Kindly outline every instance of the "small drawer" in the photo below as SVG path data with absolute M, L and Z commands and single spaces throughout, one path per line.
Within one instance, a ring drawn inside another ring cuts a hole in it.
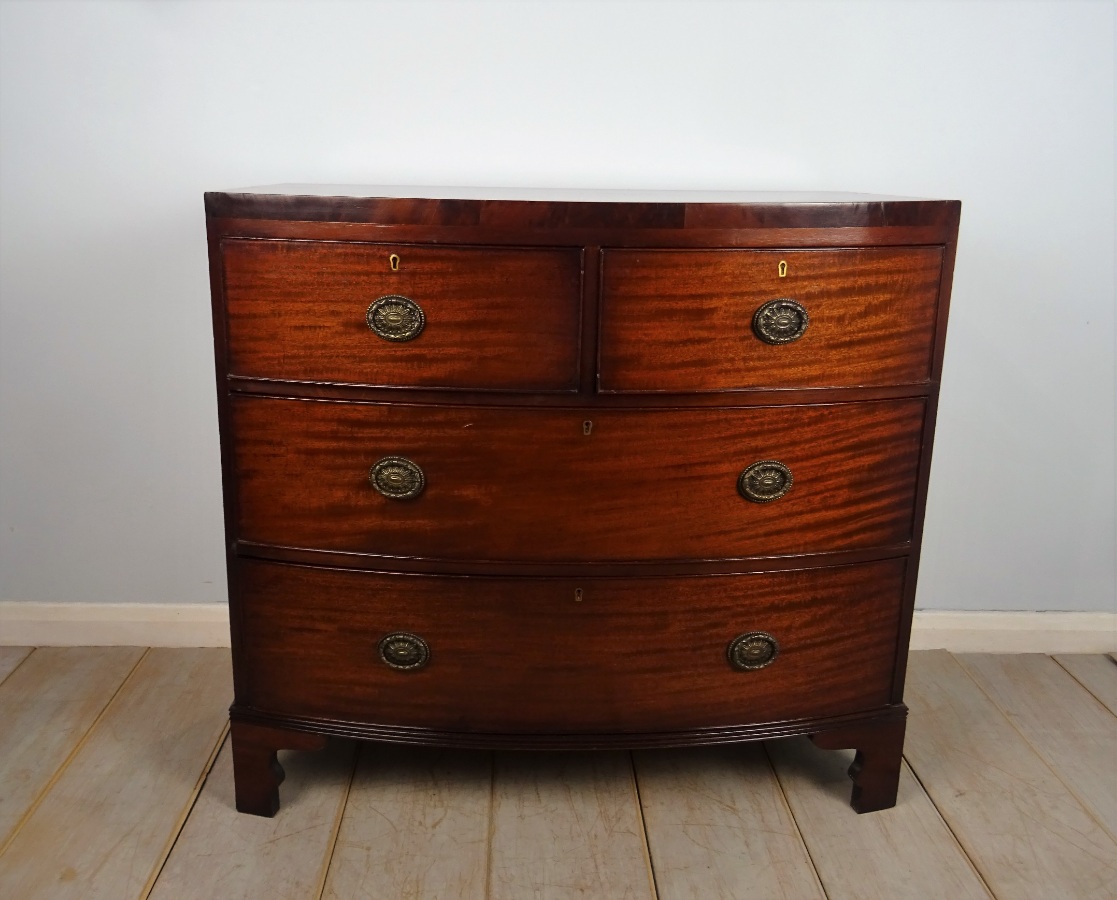
M 777 573 L 660 578 L 543 579 L 389 575 L 297 566 L 242 559 L 235 562 L 235 590 L 239 591 L 247 695 L 236 702 L 273 713 L 475 733 L 670 731 L 852 713 L 888 704 L 897 641 L 905 563 L 901 560 Z
M 427 406 L 238 397 L 231 402 L 239 537 L 247 542 L 366 554 L 471 561 L 586 562 L 719 559 L 865 549 L 910 541 L 925 405 L 922 399 L 742 409 L 621 410 Z
M 604 392 L 696 392 L 775 388 L 848 387 L 919 383 L 929 380 L 942 255 L 940 247 L 836 250 L 604 250 L 599 387 Z
M 329 382 L 384 386 L 524 391 L 571 391 L 577 388 L 580 327 L 581 251 L 574 249 L 519 249 L 367 244 L 334 242 L 229 239 L 221 245 L 228 324 L 228 366 L 231 375 L 310 382 Z

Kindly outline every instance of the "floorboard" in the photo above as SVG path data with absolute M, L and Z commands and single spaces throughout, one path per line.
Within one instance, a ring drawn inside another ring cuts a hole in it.
M 767 742 L 772 763 L 829 900 L 987 900 L 990 896 L 974 868 L 907 765 L 902 768 L 896 808 L 856 816 L 849 805 L 851 782 L 847 774 L 854 752 L 821 750 L 804 738 Z
M 1099 654 L 1069 654 L 1054 656 L 1055 660 L 1115 715 L 1117 715 L 1117 663 L 1107 655 Z
M 142 648 L 113 648 L 72 647 L 36 649 L 0 686 L 0 843 L 0 851 L 11 840 L 22 818 L 27 814 L 101 714 L 143 654 Z
M 963 654 L 956 658 L 1083 805 L 1093 812 L 1113 837 L 1117 838 L 1117 718 L 1049 656 L 1038 654 Z
M 761 744 L 729 747 L 688 750 L 645 751 L 633 754 L 649 848 L 659 900 L 731 900 L 760 897 L 778 900 L 825 898 L 808 854 Z
M 907 700 L 910 710 L 906 755 L 913 771 L 993 893 L 1000 898 L 1048 900 L 1053 897 L 1100 898 L 1111 900 L 1117 890 L 1117 845 L 953 657 L 945 651 L 924 651 L 911 654 L 907 682 Z
M 495 900 L 654 900 L 654 891 L 650 875 L 645 837 L 628 752 L 499 753 L 495 757 L 489 897 Z
M 279 758 L 287 775 L 282 785 L 282 807 L 273 819 L 238 814 L 235 809 L 231 747 L 227 739 L 150 895 L 151 900 L 257 900 L 296 900 L 319 897 L 353 770 L 356 747 L 351 741 L 334 741 L 322 752 L 280 751 Z
M 849 807 L 848 752 L 822 751 L 803 738 L 731 747 L 636 752 L 489 753 L 336 742 L 321 753 L 280 753 L 287 771 L 279 814 L 268 820 L 235 813 L 229 746 L 221 749 L 232 685 L 228 651 L 125 648 L 0 648 L 0 836 L 0 898 L 191 900 L 195 898 L 462 900 L 724 900 L 747 897 L 843 900 L 1117 897 L 1117 665 L 1108 655 L 952 655 L 942 651 L 912 653 L 908 679 L 909 725 L 898 805 L 859 817 Z
M 490 753 L 442 751 L 424 748 L 370 744 L 363 746 L 330 863 L 323 896 L 335 900 L 359 898 L 405 898 L 411 900 L 481 900 L 485 897 L 492 786 L 492 762 Z
M 23 823 L 0 859 L 0 881 L 9 896 L 27 900 L 53 900 L 140 897 L 145 893 L 161 865 L 190 808 L 226 724 L 231 688 L 230 656 L 226 649 L 152 649 L 145 655 L 33 813 Z
M 33 648 L 27 647 L 16 647 L 2 646 L 0 649 L 0 684 L 4 681 L 11 672 L 15 670 L 32 651 Z

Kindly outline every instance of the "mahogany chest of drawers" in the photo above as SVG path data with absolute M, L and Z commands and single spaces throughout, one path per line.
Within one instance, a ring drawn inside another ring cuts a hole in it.
M 855 748 L 853 807 L 862 812 L 894 805 L 906 714 L 902 695 L 960 204 L 852 195 L 808 195 L 466 191 L 292 187 L 206 194 L 222 451 L 235 692 L 231 721 L 238 809 L 269 816 L 278 808 L 277 749 L 321 747 L 328 735 L 458 747 L 556 748 L 682 746 L 807 734 L 823 748 Z

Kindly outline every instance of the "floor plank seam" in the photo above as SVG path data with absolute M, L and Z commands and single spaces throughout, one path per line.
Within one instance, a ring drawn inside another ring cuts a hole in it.
M 1061 774 L 1058 767 L 1051 762 L 1041 748 L 1034 744 L 1006 711 L 1001 707 L 973 673 L 959 660 L 955 654 L 951 654 L 956 663 L 1002 716 L 1025 744 L 1051 773 L 1057 781 L 1106 835 L 1117 842 L 1117 837 L 1102 820 L 1089 801 L 1081 796 L 1074 786 L 1067 781 Z M 1092 699 L 1097 699 L 1092 693 L 1087 692 Z
M 364 750 L 364 745 L 357 745 L 353 754 L 348 781 L 336 813 L 327 850 L 324 857 L 318 881 L 318 888 L 314 895 L 315 900 L 322 900 L 326 889 L 338 839 L 358 766 Z
M 774 779 L 779 790 L 780 797 L 786 809 L 812 869 L 816 882 L 823 897 L 829 899 L 829 895 L 810 849 L 795 815 L 768 749 L 767 741 L 761 742 L 761 748 L 773 779 Z
M 221 730 L 215 744 L 211 749 L 208 757 L 189 803 L 185 805 L 185 811 L 172 833 L 156 866 L 153 867 L 153 873 L 139 895 L 137 900 L 146 900 L 155 888 L 162 873 L 183 831 L 199 800 L 222 748 L 228 738 L 230 727 L 227 719 Z
M 5 854 L 27 822 L 32 817 L 74 759 L 86 745 L 120 693 L 132 678 L 143 661 L 149 655 L 151 648 L 146 648 L 128 672 L 66 757 L 61 763 L 20 817 L 10 833 L 0 846 L 0 857 Z
M 1051 656 L 1054 662 L 1058 665 L 1103 707 L 1103 709 L 1111 715 L 1117 716 L 1095 692 L 1088 686 L 1084 683 L 1055 656 Z M 1108 656 L 1104 656 L 1116 667 L 1117 667 L 1117 661 Z
M 36 648 L 30 648 L 30 652 L 19 661 L 14 668 L 0 679 L 0 686 L 17 671 L 33 654 L 39 648 L 35 647 Z
M 650 880 L 653 899 L 658 900 L 660 894 L 654 864 L 650 847 L 650 842 L 638 780 L 633 752 L 628 751 L 633 790 L 641 827 L 646 864 Z
M 492 879 L 493 850 L 495 831 L 495 817 L 496 753 L 490 752 L 490 790 L 486 842 L 486 865 L 484 881 L 484 900 L 490 900 L 492 891 L 491 887 Z
M 923 793 L 928 799 L 938 818 L 942 823 L 947 832 L 989 896 L 995 900 L 999 900 L 975 861 L 971 856 L 940 809 L 910 760 L 904 755 L 904 761 Z

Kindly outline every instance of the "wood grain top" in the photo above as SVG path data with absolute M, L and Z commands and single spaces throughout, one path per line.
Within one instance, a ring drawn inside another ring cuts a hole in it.
M 227 218 L 357 222 L 384 224 L 453 225 L 542 228 L 567 227 L 708 228 L 837 227 L 873 227 L 891 225 L 949 226 L 957 223 L 960 202 L 871 194 L 832 192 L 560 189 L 556 188 L 382 186 L 283 184 L 205 193 L 206 213 L 210 218 Z

